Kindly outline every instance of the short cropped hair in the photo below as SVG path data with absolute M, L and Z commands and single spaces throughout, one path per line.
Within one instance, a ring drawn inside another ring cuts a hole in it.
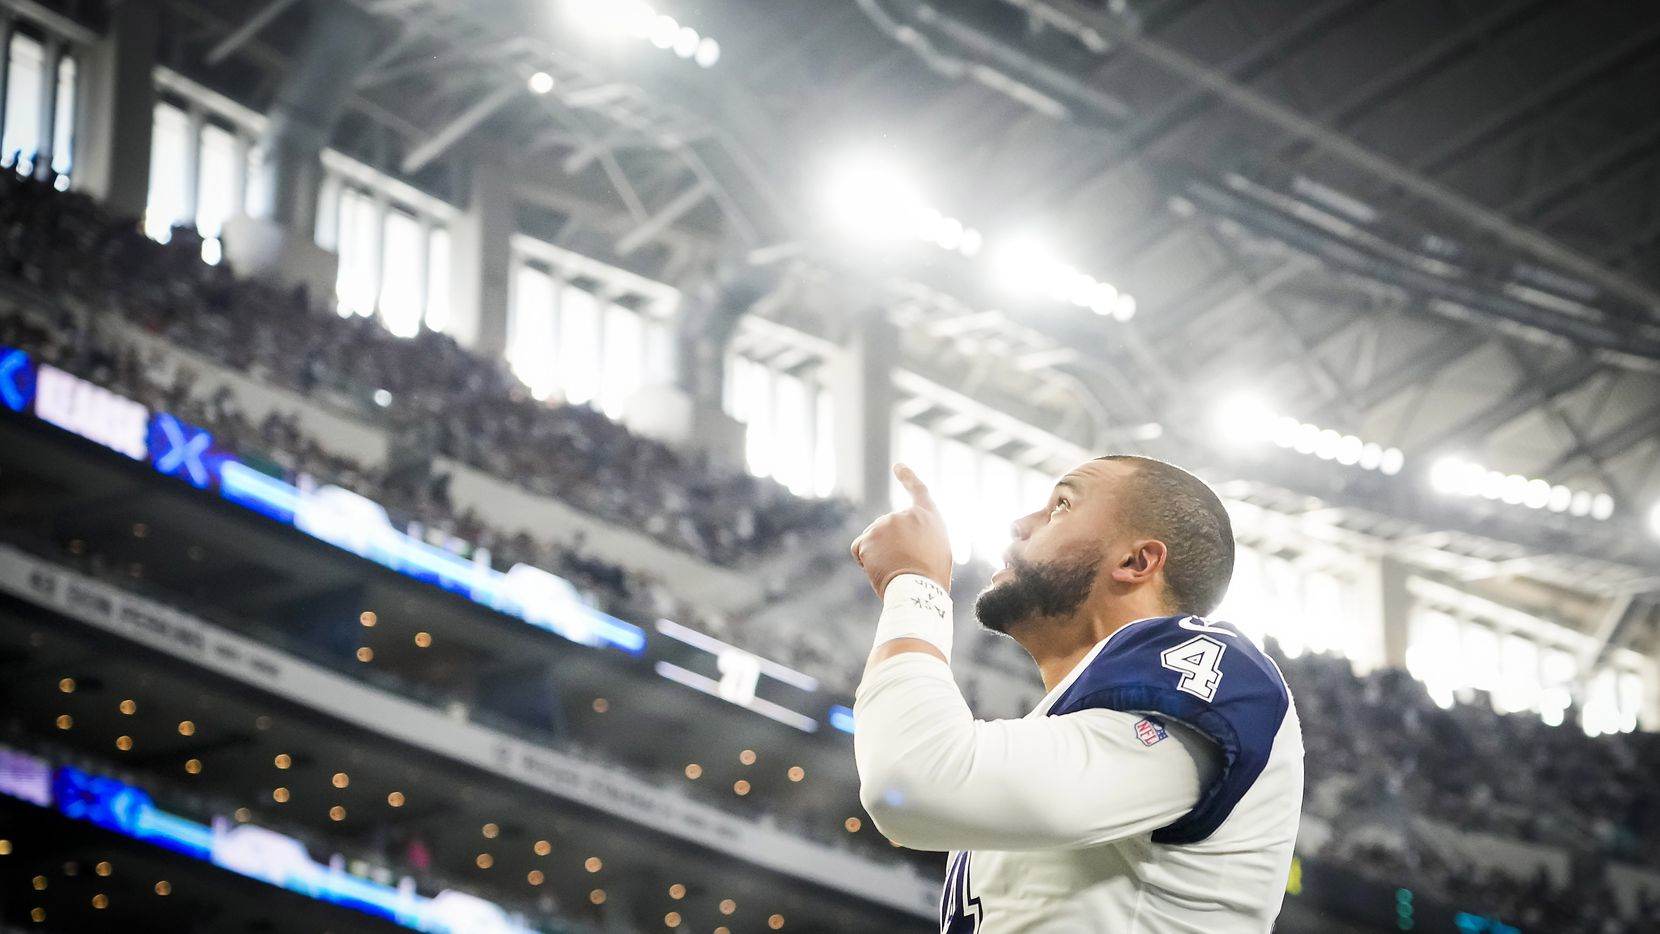
M 1122 462 L 1136 469 L 1119 496 L 1126 522 L 1138 533 L 1161 541 L 1168 547 L 1164 571 L 1167 602 L 1176 613 L 1205 616 L 1214 611 L 1223 599 L 1231 579 L 1235 561 L 1235 545 L 1230 518 L 1218 496 L 1205 483 L 1186 471 L 1156 459 L 1131 455 L 1109 455 L 1097 459 Z

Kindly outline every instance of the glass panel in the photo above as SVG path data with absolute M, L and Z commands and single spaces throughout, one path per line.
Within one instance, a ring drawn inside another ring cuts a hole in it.
M 426 252 L 420 223 L 416 218 L 401 211 L 392 210 L 386 214 L 381 269 L 381 287 L 378 305 L 382 320 L 390 333 L 397 337 L 412 338 L 419 333 L 422 313 L 421 302 Z
M 38 41 L 16 32 L 11 39 L 6 111 L 2 146 L 6 166 L 16 165 L 19 172 L 26 174 L 33 171 L 33 159 L 39 144 L 41 82 L 45 68 L 43 48 Z
M 1494 691 L 1499 683 L 1499 642 L 1497 634 L 1488 626 L 1469 622 L 1462 629 L 1462 669 L 1464 676 L 1459 687 L 1471 687 L 1490 692 Z
M 1327 572 L 1311 572 L 1306 575 L 1305 586 L 1305 637 L 1311 650 L 1320 653 L 1327 653 L 1339 648 L 1346 633 L 1349 616 L 1344 610 L 1345 589 L 1343 579 Z
M 1458 622 L 1444 613 L 1430 610 L 1417 612 L 1412 621 L 1406 658 L 1408 670 L 1416 678 L 1424 682 L 1432 699 L 1442 707 L 1451 707 L 1453 700 L 1453 691 L 1460 686 L 1459 663 L 1460 634 Z
M 428 276 L 426 299 L 425 320 L 426 327 L 434 332 L 445 333 L 450 324 L 451 308 L 451 254 L 452 246 L 447 228 L 436 227 L 431 230 L 429 245 Z
M 644 339 L 639 315 L 631 310 L 616 304 L 612 304 L 605 309 L 604 347 L 601 398 L 602 409 L 611 418 L 620 419 L 626 414 L 628 405 L 640 387 L 642 362 L 645 354 Z
M 830 392 L 821 388 L 817 390 L 816 410 L 814 422 L 814 472 L 813 495 L 826 498 L 834 493 L 836 484 L 836 433 L 834 399 Z
M 1605 669 L 1595 674 L 1587 688 L 1586 700 L 1581 713 L 1582 728 L 1587 735 L 1594 736 L 1618 731 L 1620 722 L 1615 671 Z
M 342 315 L 371 315 L 375 310 L 377 287 L 377 257 L 380 235 L 378 210 L 373 199 L 361 191 L 348 188 L 342 190 L 340 200 L 339 270 L 337 280 L 337 294 Z
M 1540 713 L 1543 721 L 1551 725 L 1560 725 L 1564 720 L 1565 712 L 1572 702 L 1571 686 L 1578 672 L 1578 665 L 1573 654 L 1555 647 L 1544 650 L 1541 668 L 1542 689 L 1540 703 Z
M 755 476 L 770 476 L 773 468 L 774 435 L 773 430 L 773 415 L 774 403 L 771 371 L 761 364 L 740 357 L 738 392 L 735 402 L 743 417 L 746 428 L 745 452 L 748 469 Z
M 1636 730 L 1644 699 L 1644 686 L 1642 676 L 1633 672 L 1621 672 L 1618 676 L 1617 688 L 1619 717 L 1618 729 L 1625 733 Z
M 977 500 L 979 507 L 974 535 L 974 554 L 995 566 L 1001 566 L 1003 553 L 1010 543 L 1010 527 L 1017 518 L 1024 514 L 1019 473 L 1014 464 L 1001 457 L 987 455 L 982 458 L 980 492 Z
M 672 325 L 661 319 L 648 315 L 644 317 L 645 326 L 645 386 L 673 384 L 675 368 Z
M 61 177 L 72 174 L 75 139 L 76 82 L 77 66 L 73 57 L 64 56 L 59 63 L 56 109 L 54 120 L 54 141 L 52 167 Z
M 954 560 L 959 564 L 966 563 L 972 552 L 976 518 L 980 505 L 976 500 L 978 481 L 977 452 L 966 444 L 948 438 L 940 444 L 940 466 L 937 480 L 927 474 L 919 475 L 937 491 L 936 498 L 944 514 Z M 901 496 L 901 502 L 909 506 L 909 495 Z
M 546 400 L 556 388 L 554 310 L 556 284 L 550 275 L 529 265 L 521 264 L 516 271 L 509 321 L 507 355 L 510 368 L 538 400 Z
M 600 311 L 597 300 L 593 295 L 575 287 L 567 286 L 561 290 L 558 320 L 559 384 L 567 403 L 580 405 L 595 400 L 599 390 L 600 330 Z
M 186 222 L 189 205 L 187 172 L 191 145 L 190 121 L 184 111 L 165 103 L 156 105 L 154 113 L 150 182 L 145 221 L 145 233 L 163 244 L 171 239 L 171 228 L 177 223 Z
M 1500 658 L 1500 682 L 1495 694 L 1496 707 L 1506 713 L 1538 709 L 1541 690 L 1539 647 L 1530 639 L 1516 634 L 1508 634 L 1503 637 Z
M 815 408 L 812 387 L 804 379 L 786 374 L 776 374 L 774 382 L 775 392 L 773 477 L 799 496 L 810 492 L 812 484 L 811 418 Z
M 218 238 L 221 234 L 224 222 L 237 213 L 236 195 L 241 181 L 237 139 L 231 132 L 210 123 L 203 126 L 201 140 L 199 188 L 197 202 L 197 227 L 203 237 L 209 239 Z

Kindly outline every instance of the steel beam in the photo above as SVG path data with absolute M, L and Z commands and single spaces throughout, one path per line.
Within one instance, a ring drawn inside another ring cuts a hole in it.
M 281 15 L 296 4 L 299 0 L 272 0 L 267 5 L 255 13 L 245 22 L 208 51 L 205 57 L 206 63 L 211 66 L 219 64 L 253 38 Z
M 1402 391 L 1427 383 L 1446 368 L 1474 352 L 1487 343 L 1489 338 L 1474 329 L 1467 329 L 1433 340 L 1429 345 L 1413 355 L 1409 364 L 1389 369 L 1379 377 L 1351 391 L 1350 402 L 1355 408 L 1364 413 L 1393 398 Z
M 1614 429 L 1580 446 L 1566 452 L 1534 472 L 1536 476 L 1550 477 L 1564 470 L 1583 457 L 1593 461 L 1612 459 L 1646 440 L 1660 438 L 1660 405 L 1655 405 Z
M 708 197 L 708 189 L 703 181 L 699 180 L 673 198 L 654 215 L 622 236 L 616 243 L 615 249 L 620 257 L 629 255 L 675 222 Z
M 1453 214 L 1512 247 L 1577 274 L 1656 313 L 1660 313 L 1660 292 L 1532 229 L 1523 226 L 1471 198 L 1383 156 L 1348 137 L 1255 90 L 1238 84 L 1229 76 L 1183 52 L 1127 28 L 1114 15 L 1086 6 L 1077 0 L 1031 0 L 1034 4 L 1055 10 L 1115 40 L 1149 62 L 1202 87 L 1246 113 L 1306 141 L 1359 170 Z
M 1416 170 L 1439 173 L 1468 153 L 1504 135 L 1511 128 L 1536 113 L 1561 104 L 1593 80 L 1618 67 L 1651 44 L 1660 33 L 1660 23 L 1645 29 L 1620 37 L 1596 55 L 1576 61 L 1573 66 L 1555 73 L 1515 101 L 1486 113 L 1481 118 L 1462 127 L 1459 132 L 1441 140 L 1433 149 L 1414 158 L 1410 164 Z
M 409 151 L 402 163 L 402 172 L 412 174 L 421 170 L 513 100 L 527 92 L 522 86 L 503 84 L 489 94 L 473 103 L 422 143 Z
M 1515 388 L 1499 402 L 1415 445 L 1417 458 L 1426 458 L 1466 439 L 1483 436 L 1505 425 L 1529 411 L 1573 390 L 1604 369 L 1604 364 L 1593 356 L 1583 356 L 1569 366 L 1557 368 L 1542 380 L 1535 381 L 1530 374 L 1523 377 Z

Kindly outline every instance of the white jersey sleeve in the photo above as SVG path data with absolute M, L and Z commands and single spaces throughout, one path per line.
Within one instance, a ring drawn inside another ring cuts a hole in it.
M 1108 709 L 1087 709 L 1067 716 L 985 721 L 974 719 L 945 661 L 928 654 L 912 652 L 891 657 L 868 669 L 856 693 L 854 738 L 862 802 L 881 832 L 900 845 L 923 850 L 985 849 L 1011 851 L 1084 848 L 1151 832 L 1189 814 L 1219 769 L 1220 749 L 1198 733 L 1167 718 Z

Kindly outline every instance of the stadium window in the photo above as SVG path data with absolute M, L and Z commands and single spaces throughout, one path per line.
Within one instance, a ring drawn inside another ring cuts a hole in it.
M 1581 711 L 1581 725 L 1584 732 L 1590 736 L 1619 732 L 1620 716 L 1616 684 L 1617 678 L 1615 671 L 1604 669 L 1593 676 L 1586 690 L 1585 702 Z
M 150 181 L 144 226 L 146 234 L 159 242 L 166 243 L 171 239 L 173 225 L 190 221 L 191 200 L 188 175 L 193 144 L 190 119 L 182 109 L 167 103 L 158 103 L 154 109 Z
M 436 226 L 431 229 L 428 242 L 427 286 L 424 316 L 425 325 L 429 330 L 439 333 L 445 333 L 450 325 L 451 303 L 451 239 L 446 227 Z
M 1572 703 L 1572 686 L 1578 674 L 1578 664 L 1573 654 L 1560 648 L 1550 647 L 1544 650 L 1540 669 L 1542 685 L 1540 705 L 1540 716 L 1547 725 L 1557 726 L 1564 722 L 1566 711 Z
M 235 215 L 242 207 L 237 202 L 237 193 L 242 189 L 245 170 L 241 156 L 241 146 L 235 134 L 213 123 L 205 123 L 201 131 L 199 174 L 197 196 L 196 227 L 203 239 L 203 260 L 216 265 L 222 255 L 220 240 L 225 222 Z
M 836 490 L 836 450 L 835 441 L 836 433 L 834 399 L 829 391 L 821 387 L 817 391 L 816 410 L 814 422 L 814 463 L 813 496 L 828 497 Z
M 1636 730 L 1646 693 L 1643 678 L 1635 672 L 1623 671 L 1617 675 L 1617 702 L 1619 717 L 1618 729 L 1622 732 L 1631 732 Z
M 394 209 L 387 212 L 381 229 L 382 235 L 378 307 L 382 322 L 390 333 L 400 338 L 414 338 L 421 328 L 423 280 L 425 253 L 422 226 L 418 219 L 403 211 Z
M 646 386 L 672 382 L 676 366 L 673 331 L 669 323 L 648 314 L 645 319 L 644 329 Z
M 1305 632 L 1305 640 L 1313 652 L 1324 654 L 1340 648 L 1349 628 L 1344 622 L 1351 618 L 1345 607 L 1345 582 L 1335 574 L 1323 571 L 1313 571 L 1304 575 L 1304 618 L 1309 624 Z
M 59 189 L 66 186 L 65 180 L 72 174 L 74 147 L 74 118 L 76 107 L 77 64 L 73 57 L 64 54 L 59 63 L 57 77 L 58 85 L 54 118 L 52 169 L 60 176 Z
M 753 476 L 771 476 L 773 445 L 773 400 L 771 371 L 762 364 L 739 356 L 736 361 L 732 383 L 734 398 L 733 417 L 746 425 L 745 442 L 746 465 Z
M 971 558 L 975 527 L 974 518 L 978 507 L 978 453 L 966 443 L 953 439 L 945 439 L 940 446 L 940 465 L 934 486 L 939 492 L 939 500 L 946 520 L 953 558 L 957 564 L 964 564 Z M 908 493 L 901 502 L 909 503 Z
M 834 490 L 836 474 L 834 439 L 834 402 L 809 366 L 790 374 L 738 354 L 727 357 L 723 408 L 728 415 L 745 426 L 746 467 L 753 476 L 773 478 L 800 497 L 827 496 Z
M 377 303 L 381 217 L 380 207 L 372 196 L 360 190 L 347 187 L 340 192 L 339 215 L 337 297 L 341 316 L 373 314 Z
M 556 298 L 556 285 L 549 273 L 528 264 L 520 263 L 513 280 L 513 296 L 510 306 L 507 355 L 510 368 L 537 400 L 546 400 L 555 388 L 556 344 L 554 309 Z
M 34 159 L 40 143 L 42 82 L 45 74 L 45 49 L 39 41 L 21 33 L 14 33 L 8 47 L 8 76 L 3 144 L 3 152 L 6 166 L 15 166 L 20 173 L 32 172 Z
M 645 352 L 644 337 L 639 314 L 618 304 L 612 303 L 605 308 L 603 334 L 603 367 L 601 372 L 600 405 L 605 414 L 614 419 L 620 419 L 626 414 L 628 403 L 639 389 Z
M 1477 623 L 1466 623 L 1462 628 L 1461 648 L 1463 661 L 1461 668 L 1463 676 L 1457 687 L 1471 687 L 1492 693 L 1497 688 L 1499 679 L 1499 642 L 1497 634 L 1488 626 Z
M 574 286 L 567 285 L 559 291 L 557 322 L 558 360 L 558 385 L 566 402 L 577 405 L 595 402 L 600 390 L 601 330 L 603 326 L 598 300 L 594 295 Z
M 1009 530 L 1014 518 L 1022 514 L 1018 472 L 1014 464 L 1003 458 L 988 454 L 982 458 L 980 493 L 976 500 L 980 505 L 975 521 L 973 549 L 976 555 L 984 560 L 997 564 L 1010 541 Z
M 812 457 L 811 435 L 814 410 L 808 385 L 799 376 L 779 372 L 774 378 L 773 461 L 772 477 L 798 495 L 804 495 L 811 490 Z
M 1532 640 L 1513 632 L 1501 636 L 1499 685 L 1494 697 L 1496 709 L 1503 714 L 1539 709 L 1541 690 L 1540 655 L 1538 645 Z

